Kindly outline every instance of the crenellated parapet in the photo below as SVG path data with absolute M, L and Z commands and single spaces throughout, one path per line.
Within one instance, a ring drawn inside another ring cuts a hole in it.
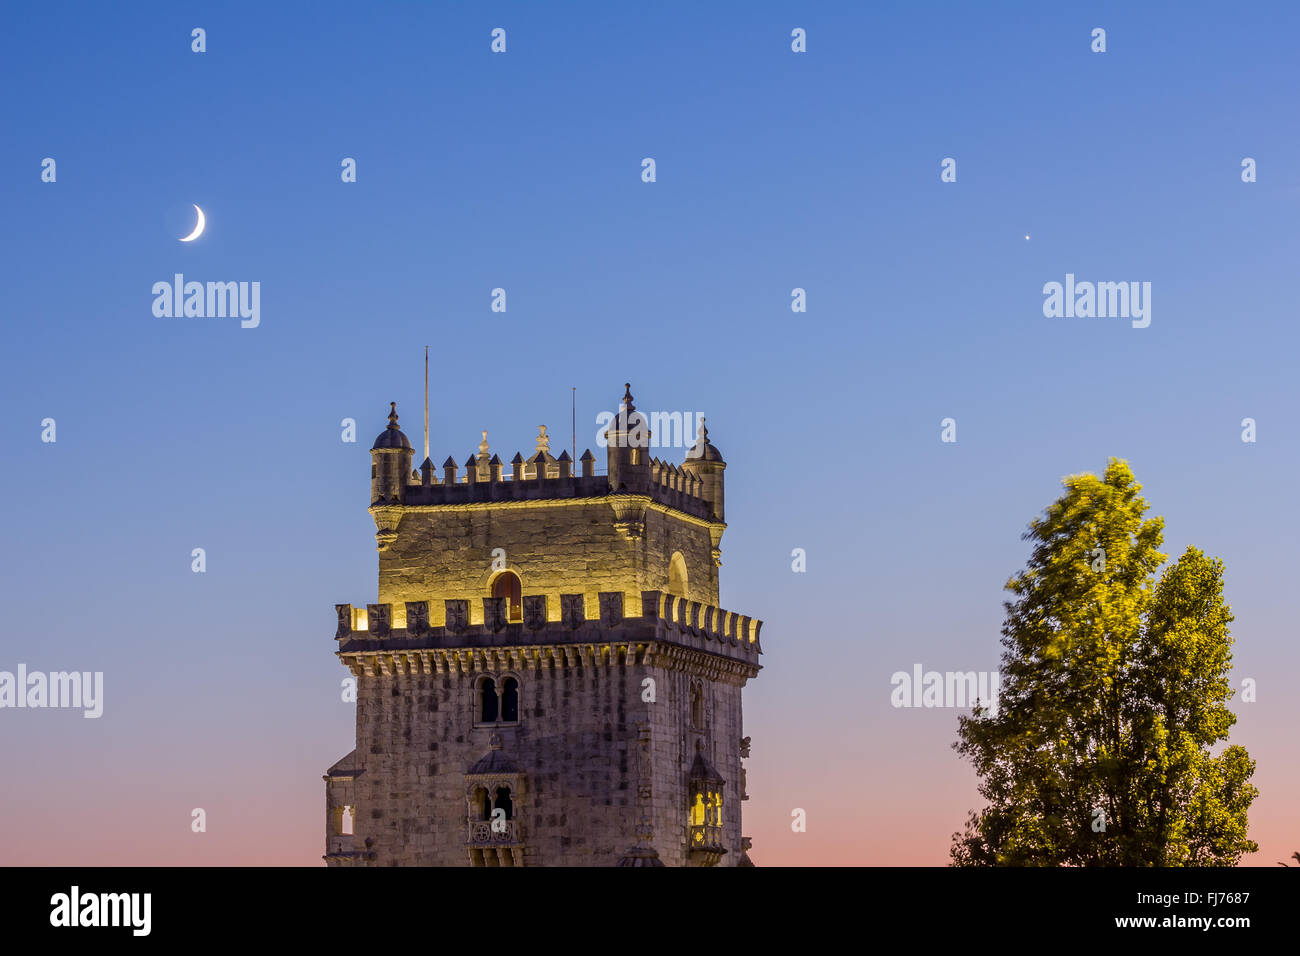
M 707 437 L 702 418 L 697 439 L 681 466 L 648 456 L 651 435 L 643 415 L 634 408 L 628 385 L 617 417 L 605 434 L 608 471 L 596 474 L 596 458 L 588 448 L 575 463 L 566 450 L 553 457 L 546 426 L 540 426 L 535 449 L 527 455 L 517 452 L 507 462 L 491 452 L 485 430 L 477 451 L 460 464 L 449 455 L 439 469 L 428 457 L 417 467 L 412 467 L 413 448 L 399 427 L 395 403 L 391 403 L 388 428 L 379 435 L 372 448 L 371 509 L 378 526 L 381 551 L 392 541 L 403 508 L 554 499 L 597 498 L 613 494 L 641 497 L 709 522 L 723 523 L 722 472 L 726 464 Z
M 660 664 L 705 672 L 718 679 L 740 682 L 757 675 L 762 622 L 744 615 L 655 591 L 642 591 L 639 608 L 626 608 L 623 592 L 600 592 L 596 608 L 588 608 L 583 594 L 560 594 L 557 606 L 544 595 L 524 595 L 522 622 L 509 622 L 503 598 L 482 598 L 482 620 L 471 621 L 469 600 L 444 600 L 444 625 L 430 626 L 428 601 L 405 602 L 402 627 L 394 626 L 392 604 L 371 604 L 363 608 L 336 604 L 338 655 L 357 674 L 472 672 L 524 668 L 603 665 L 623 663 Z
M 441 480 L 428 465 L 413 473 L 399 496 L 376 499 L 370 507 L 382 531 L 392 530 L 385 525 L 409 507 L 459 505 L 478 503 L 562 499 L 588 499 L 604 497 L 611 493 L 609 477 L 592 473 L 594 459 L 588 450 L 581 459 L 582 473 L 574 474 L 568 453 L 564 452 L 554 463 L 524 460 L 517 452 L 508 472 L 495 454 L 483 468 L 472 458 L 463 469 L 449 456 L 443 466 Z M 656 459 L 651 459 L 651 482 L 642 497 L 706 521 L 715 520 L 709 502 L 702 496 L 703 482 L 682 468 Z
M 650 458 L 650 493 L 652 498 L 671 507 L 706 517 L 711 517 L 708 503 L 703 496 L 704 482 L 684 468 L 655 458 Z

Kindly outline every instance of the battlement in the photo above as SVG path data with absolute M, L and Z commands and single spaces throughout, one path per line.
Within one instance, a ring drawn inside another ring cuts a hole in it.
M 540 426 L 535 449 L 528 457 L 516 452 L 507 464 L 489 449 L 486 430 L 476 452 L 461 465 L 449 456 L 439 469 L 428 456 L 417 468 L 413 468 L 414 449 L 399 426 L 395 402 L 390 403 L 389 424 L 372 445 L 371 508 L 453 505 L 482 502 L 601 497 L 613 493 L 647 497 L 662 505 L 720 526 L 724 522 L 722 473 L 726 465 L 718 448 L 710 442 L 702 416 L 695 443 L 680 466 L 646 455 L 652 438 L 645 415 L 635 409 L 628 384 L 618 414 L 602 434 L 606 445 L 607 470 L 602 476 L 595 473 L 596 458 L 588 448 L 576 463 L 565 450 L 558 457 L 552 456 L 546 426 Z M 388 512 L 385 522 L 396 516 L 396 512 Z
M 688 513 L 696 513 L 696 507 L 703 508 L 707 515 L 709 505 L 703 497 L 704 484 L 702 480 L 679 466 L 651 457 L 650 464 L 651 498 Z
M 506 473 L 498 455 L 485 460 L 480 456 L 470 456 L 462 470 L 449 455 L 443 465 L 440 479 L 427 458 L 422 469 L 412 471 L 397 501 L 381 495 L 372 502 L 372 507 L 453 505 L 482 502 L 604 497 L 612 492 L 608 476 L 594 473 L 594 458 L 588 449 L 581 458 L 582 473 L 573 474 L 571 457 L 564 451 L 557 460 L 540 451 L 529 461 L 517 452 L 511 462 L 511 471 Z M 652 457 L 650 461 L 650 482 L 647 493 L 651 500 L 706 521 L 714 519 L 711 505 L 702 495 L 704 482 L 679 466 Z
M 499 648 L 544 645 L 588 645 L 612 642 L 642 644 L 663 642 L 730 658 L 756 672 L 762 622 L 744 615 L 655 591 L 642 591 L 639 616 L 625 613 L 623 592 L 599 592 L 597 615 L 588 616 L 584 594 L 560 594 L 558 608 L 549 604 L 547 595 L 524 595 L 522 601 L 522 620 L 509 621 L 505 598 L 482 597 L 482 621 L 470 620 L 470 600 L 444 600 L 444 625 L 429 625 L 429 601 L 405 602 L 402 626 L 395 626 L 392 604 L 370 604 L 363 608 L 347 604 L 336 605 L 338 653 L 345 657 L 372 652 L 394 652 L 442 649 Z

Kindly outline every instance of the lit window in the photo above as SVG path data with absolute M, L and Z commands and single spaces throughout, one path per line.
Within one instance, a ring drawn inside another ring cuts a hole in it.
M 492 581 L 491 597 L 505 599 L 507 618 L 509 622 L 522 622 L 522 588 L 520 578 L 514 572 L 508 570 L 500 572 Z
M 668 593 L 675 597 L 686 597 L 688 580 L 686 565 L 685 561 L 680 552 L 675 552 L 670 559 L 668 585 Z
M 689 850 L 693 857 L 706 865 L 714 865 L 724 852 L 722 826 L 722 805 L 724 781 L 700 751 L 697 755 L 688 776 L 688 801 Z

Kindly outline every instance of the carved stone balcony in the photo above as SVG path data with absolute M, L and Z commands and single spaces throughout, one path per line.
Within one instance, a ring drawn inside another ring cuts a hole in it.
M 514 820 L 506 820 L 494 832 L 491 821 L 474 821 L 469 824 L 467 847 L 471 866 L 480 867 L 518 867 L 524 865 L 524 848 L 521 841 L 521 835 Z
M 716 866 L 727 851 L 722 844 L 722 827 L 707 825 L 693 825 L 689 827 L 690 841 L 688 852 L 689 863 L 693 866 Z
M 497 824 L 497 829 L 493 830 L 492 821 L 475 821 L 470 824 L 468 846 L 510 845 L 516 843 L 517 832 L 514 820 L 506 820 Z

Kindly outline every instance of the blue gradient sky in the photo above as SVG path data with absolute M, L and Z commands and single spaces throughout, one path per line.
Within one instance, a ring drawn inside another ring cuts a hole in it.
M 594 445 L 595 413 L 614 407 L 628 379 L 641 409 L 702 410 L 728 463 L 721 603 L 764 619 L 765 672 L 746 691 L 746 731 L 754 738 L 745 821 L 756 863 L 945 863 L 950 835 L 978 803 L 973 772 L 952 753 L 957 712 L 891 709 L 889 676 L 898 669 L 996 669 L 1003 583 L 1027 558 L 1024 524 L 1060 492 L 1059 478 L 1127 457 L 1166 528 L 1171 557 L 1192 543 L 1225 560 L 1236 643 L 1234 677 L 1260 681 L 1232 736 L 1257 758 L 1253 864 L 1271 865 L 1300 847 L 1296 611 L 1295 271 L 1300 191 L 1295 6 L 1160 5 L 842 5 L 809 13 L 797 4 L 655 5 L 318 5 L 269 10 L 262 5 L 39 6 L 0 32 L 4 76 L 0 259 L 4 264 L 0 505 L 1 668 L 104 670 L 105 715 L 2 710 L 0 806 L 0 863 L 318 863 L 323 849 L 323 770 L 352 747 L 353 706 L 340 702 L 332 604 L 375 600 L 367 450 L 393 399 L 419 444 L 422 346 L 432 347 L 432 458 L 466 459 L 484 427 L 503 460 L 530 448 L 539 421 L 567 446 L 571 386 L 578 387 L 578 450 Z M 178 271 L 192 279 L 261 281 L 262 323 L 153 317 L 151 286 Z M 1153 283 L 1151 327 L 1104 319 L 1044 319 L 1041 287 L 1065 276 Z M 207 234 L 182 245 L 190 202 L 207 210 Z M 508 53 L 489 53 L 489 31 L 507 28 Z M 958 183 L 940 184 L 939 161 L 957 158 Z M 208 833 L 190 833 L 190 808 L 208 811 Z M 190 53 L 192 27 L 207 28 L 208 53 Z M 808 833 L 790 833 L 791 808 L 808 810 Z M 342 157 L 358 160 L 358 183 L 340 183 Z M 489 291 L 507 289 L 508 313 L 489 312 Z M 207 549 L 208 573 L 190 573 L 191 548 Z M 956 418 L 958 443 L 941 444 L 939 421 Z M 788 48 L 794 26 L 808 30 L 808 54 Z M 807 574 L 790 572 L 791 548 L 807 549 Z M 1244 156 L 1258 160 L 1259 182 L 1239 181 Z M 340 442 L 342 418 L 359 421 L 357 444 Z M 1108 52 L 1089 52 L 1094 26 L 1108 30 Z M 793 287 L 807 289 L 808 313 L 790 312 Z M 57 444 L 39 441 L 44 417 L 58 420 Z M 43 157 L 57 159 L 58 182 L 39 181 Z M 658 161 L 658 183 L 640 182 L 644 156 Z M 1239 440 L 1245 416 L 1257 419 L 1258 443 Z

